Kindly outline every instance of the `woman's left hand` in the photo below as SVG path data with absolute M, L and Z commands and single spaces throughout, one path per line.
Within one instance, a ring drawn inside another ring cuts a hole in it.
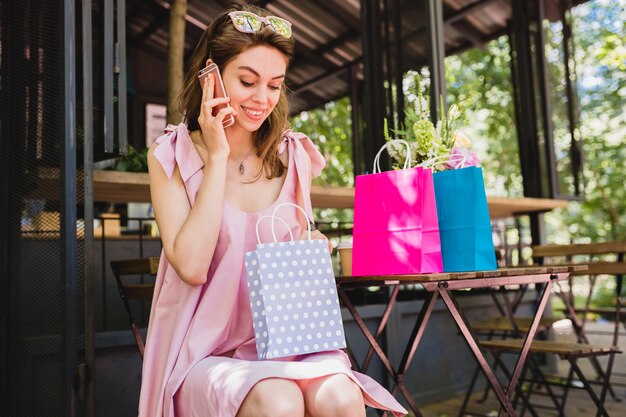
M 332 255 L 333 247 L 333 245 L 327 237 L 319 231 L 318 230 L 314 230 L 312 231 L 311 232 L 311 240 L 316 240 L 320 239 L 327 240 L 329 251 Z M 308 233 L 307 229 L 304 229 L 298 238 L 298 240 L 304 240 L 308 239 Z

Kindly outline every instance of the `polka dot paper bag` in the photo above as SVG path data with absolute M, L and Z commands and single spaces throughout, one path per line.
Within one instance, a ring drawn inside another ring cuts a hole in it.
M 346 347 L 343 325 L 328 245 L 325 240 L 294 240 L 292 235 L 292 240 L 284 242 L 258 243 L 255 251 L 247 252 L 245 256 L 245 265 L 249 291 L 258 358 L 261 360 L 338 349 Z M 281 220 L 272 215 L 272 221 Z

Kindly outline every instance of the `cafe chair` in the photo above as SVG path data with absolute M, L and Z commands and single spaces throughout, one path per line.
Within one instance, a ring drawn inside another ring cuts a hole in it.
M 516 393 L 522 400 L 524 404 L 533 415 L 538 415 L 533 409 L 547 407 L 530 403 L 530 397 L 535 393 L 539 394 L 534 385 L 544 386 L 546 392 L 541 394 L 549 396 L 560 416 L 564 416 L 568 395 L 571 388 L 581 389 L 580 385 L 574 384 L 574 376 L 576 376 L 594 403 L 597 409 L 597 415 L 610 417 L 604 406 L 606 395 L 610 387 L 611 373 L 615 355 L 622 352 L 615 346 L 599 346 L 582 343 L 577 343 L 536 340 L 531 343 L 530 354 L 555 354 L 562 360 L 567 360 L 570 366 L 570 370 L 565 381 L 548 378 L 533 361 L 529 361 L 527 365 L 532 374 L 530 389 L 526 392 L 519 385 Z M 500 355 L 502 353 L 516 353 L 522 349 L 524 339 L 506 339 L 481 341 L 481 346 L 492 353 L 496 361 L 506 375 L 510 377 L 510 371 Z M 578 360 L 582 358 L 596 358 L 609 355 L 608 365 L 602 371 L 602 377 L 598 380 L 590 380 L 583 372 L 578 364 Z M 558 396 L 552 388 L 557 386 L 562 387 L 562 394 Z M 591 385 L 600 385 L 600 395 L 597 394 Z M 526 369 L 522 375 L 521 380 L 525 380 Z
M 117 283 L 118 290 L 128 316 L 130 327 L 136 344 L 141 357 L 143 359 L 145 344 L 140 329 L 135 320 L 131 309 L 130 300 L 150 302 L 152 299 L 154 288 L 153 280 L 149 283 L 144 282 L 145 276 L 154 277 L 157 272 L 159 261 L 159 257 L 144 258 L 111 261 L 110 264 Z
M 509 290 L 494 290 L 489 293 L 499 311 L 498 315 L 471 322 L 472 331 L 478 336 L 483 336 L 485 341 L 496 339 L 504 340 L 523 336 L 529 331 L 533 317 L 529 316 L 519 315 L 517 311 L 528 288 L 527 286 L 523 286 L 515 291 L 512 299 L 508 294 Z M 477 365 L 471 378 L 462 403 L 459 416 L 464 416 L 468 408 L 470 399 L 475 390 L 478 379 L 482 372 L 481 367 Z M 539 323 L 536 337 L 542 339 L 547 338 L 550 331 L 555 323 L 561 319 L 555 317 L 542 317 Z M 486 400 L 491 390 L 487 382 L 481 398 L 476 401 L 483 404 Z M 536 361 L 531 355 L 528 359 L 530 366 L 534 368 L 538 366 Z M 493 365 L 495 371 L 501 366 L 497 359 Z M 512 319 L 507 312 L 507 307 L 512 312 Z M 505 301 L 504 306 L 498 295 Z
M 589 313 L 601 315 L 614 322 L 614 328 L 611 333 L 614 337 L 613 344 L 617 345 L 621 322 L 626 330 L 626 311 L 622 311 L 625 299 L 621 297 L 623 286 L 623 278 L 626 273 L 626 264 L 624 257 L 626 250 L 626 241 L 561 245 L 545 245 L 533 247 L 533 256 L 539 263 L 552 265 L 556 263 L 584 263 L 588 265 L 588 269 L 585 273 L 573 273 L 568 281 L 570 289 L 576 276 L 583 276 L 589 280 L 589 291 L 582 305 L 577 305 L 574 301 L 571 291 L 561 296 L 565 304 L 564 314 L 571 320 L 580 341 L 587 342 L 584 328 Z M 615 278 L 615 298 L 611 306 L 603 307 L 590 307 L 597 279 L 599 275 L 609 276 Z
M 527 365 L 532 374 L 540 383 L 531 383 L 527 392 L 517 392 L 526 406 L 530 406 L 529 399 L 537 386 L 543 386 L 547 392 L 542 394 L 549 395 L 555 407 L 563 412 L 569 389 L 574 386 L 574 376 L 578 379 L 598 408 L 598 415 L 608 415 L 603 405 L 608 392 L 614 400 L 619 401 L 613 390 L 613 386 L 622 386 L 624 384 L 610 379 L 615 376 L 620 377 L 625 375 L 612 372 L 616 354 L 621 353 L 618 343 L 621 323 L 625 325 L 623 312 L 624 300 L 620 297 L 623 284 L 623 276 L 626 272 L 624 257 L 626 250 L 626 242 L 605 242 L 597 243 L 562 245 L 545 245 L 533 247 L 533 257 L 537 263 L 552 265 L 581 263 L 588 266 L 587 271 L 575 271 L 569 276 L 569 290 L 563 290 L 558 284 L 556 294 L 564 303 L 565 317 L 571 320 L 576 338 L 576 342 L 562 342 L 551 340 L 537 340 L 533 342 L 530 352 L 534 354 L 556 354 L 560 359 L 569 361 L 569 375 L 553 383 L 553 377 L 547 378 L 534 361 L 529 360 Z M 601 314 L 612 319 L 614 324 L 613 330 L 607 334 L 613 338 L 609 344 L 591 344 L 585 330 L 588 313 Z M 615 301 L 611 307 L 589 307 L 598 275 L 613 276 L 616 281 Z M 499 366 L 504 366 L 499 353 L 520 351 L 522 343 L 520 339 L 506 339 L 504 340 L 488 340 L 481 342 L 482 347 L 490 351 L 493 355 Z M 521 324 L 515 333 L 510 327 L 510 320 L 502 319 L 484 321 L 475 325 L 475 329 L 494 331 L 499 330 L 522 336 L 527 317 L 515 317 Z M 575 304 L 571 289 L 576 275 L 590 280 L 589 292 L 581 307 Z M 576 362 L 583 357 L 589 360 L 595 373 L 594 379 L 584 375 Z M 560 398 L 550 388 L 559 384 L 563 389 Z M 607 365 L 603 367 L 598 359 L 602 356 L 608 356 Z M 594 384 L 600 384 L 600 395 L 596 394 L 592 388 Z

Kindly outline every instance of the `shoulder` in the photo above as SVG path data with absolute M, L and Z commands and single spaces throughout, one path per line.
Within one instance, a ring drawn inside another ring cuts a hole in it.
M 312 176 L 318 176 L 325 165 L 325 159 L 319 150 L 317 146 L 309 136 L 301 132 L 295 132 L 289 129 L 283 133 L 283 143 L 291 145 L 286 147 L 293 149 L 295 154 L 294 158 L 306 163 Z
M 183 181 L 186 181 L 202 168 L 204 164 L 199 148 L 191 137 L 186 125 L 182 123 L 177 126 L 168 125 L 165 134 L 158 138 L 149 153 L 149 168 L 160 164 L 166 176 L 170 179 L 176 168 L 180 171 Z M 196 140 L 199 144 L 202 142 L 201 137 L 195 134 Z

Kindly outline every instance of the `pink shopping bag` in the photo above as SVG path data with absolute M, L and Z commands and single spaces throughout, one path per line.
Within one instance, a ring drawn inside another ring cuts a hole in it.
M 389 142 L 380 149 L 374 164 L 374 174 L 356 176 L 354 214 L 352 274 L 356 276 L 398 274 L 435 273 L 443 271 L 436 202 L 434 190 L 432 170 L 422 167 L 410 168 L 406 162 L 404 169 L 383 172 L 379 172 L 377 161 L 382 151 L 393 142 Z

